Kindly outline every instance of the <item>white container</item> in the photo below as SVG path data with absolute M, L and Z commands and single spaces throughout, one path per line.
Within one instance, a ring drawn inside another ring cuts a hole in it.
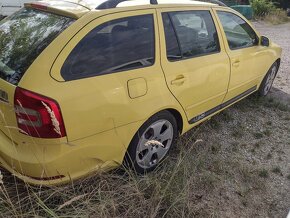
M 8 16 L 12 14 L 17 11 L 24 6 L 24 3 L 32 2 L 36 0 L 0 0 L 0 16 Z

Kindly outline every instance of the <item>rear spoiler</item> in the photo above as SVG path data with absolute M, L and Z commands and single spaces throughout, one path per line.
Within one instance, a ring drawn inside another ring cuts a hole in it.
M 91 9 L 88 8 L 82 5 L 77 4 L 79 6 L 77 7 L 76 7 L 76 3 L 71 2 L 59 1 L 56 4 L 56 0 L 51 3 L 46 1 L 40 1 L 38 2 L 26 3 L 25 2 L 24 7 L 28 8 L 32 8 L 38 10 L 47 12 L 72 18 L 77 19 L 78 19 L 91 10 Z

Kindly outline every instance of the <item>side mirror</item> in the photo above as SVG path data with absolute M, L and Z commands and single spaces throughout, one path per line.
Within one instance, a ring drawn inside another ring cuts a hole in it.
M 261 36 L 261 40 L 259 41 L 261 41 L 261 45 L 264 46 L 269 47 L 270 43 L 270 42 L 269 38 L 265 37 L 266 36 Z

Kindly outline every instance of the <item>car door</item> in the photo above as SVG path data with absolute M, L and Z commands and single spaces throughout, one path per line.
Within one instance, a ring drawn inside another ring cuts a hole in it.
M 259 45 L 259 38 L 257 34 L 251 26 L 246 20 L 241 17 L 237 14 L 231 11 L 225 10 L 215 10 L 222 30 L 223 37 L 226 45 L 226 50 L 230 58 L 231 64 L 231 75 L 228 92 L 224 101 L 228 101 L 232 99 L 237 98 L 238 96 L 242 97 L 249 94 L 257 89 L 257 85 L 261 79 L 261 76 L 267 72 L 267 66 L 270 66 L 264 62 L 268 60 L 267 55 L 265 52 L 265 47 Z
M 189 123 L 195 123 L 207 116 L 217 111 L 217 106 L 221 104 L 227 91 L 230 73 L 230 65 L 228 56 L 223 46 L 222 39 L 215 26 L 215 22 L 209 9 L 195 7 L 194 9 L 183 8 L 177 9 L 160 9 L 158 14 L 160 23 L 161 50 L 166 52 L 161 52 L 161 61 L 166 80 L 168 87 L 172 93 L 180 103 L 186 113 Z

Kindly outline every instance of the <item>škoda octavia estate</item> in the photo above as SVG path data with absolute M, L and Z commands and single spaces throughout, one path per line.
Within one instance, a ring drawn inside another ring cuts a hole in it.
M 89 0 L 42 1 L 25 4 L 24 8 L 0 22 L 0 165 L 28 183 L 49 185 L 63 183 L 79 178 L 91 172 L 110 169 L 125 163 L 140 173 L 151 171 L 163 160 L 174 143 L 176 137 L 252 93 L 257 92 L 263 96 L 269 92 L 280 65 L 281 48 L 265 37 L 259 35 L 245 18 L 232 9 L 216 4 L 193 1 L 148 0 L 109 0 L 105 1 Z

